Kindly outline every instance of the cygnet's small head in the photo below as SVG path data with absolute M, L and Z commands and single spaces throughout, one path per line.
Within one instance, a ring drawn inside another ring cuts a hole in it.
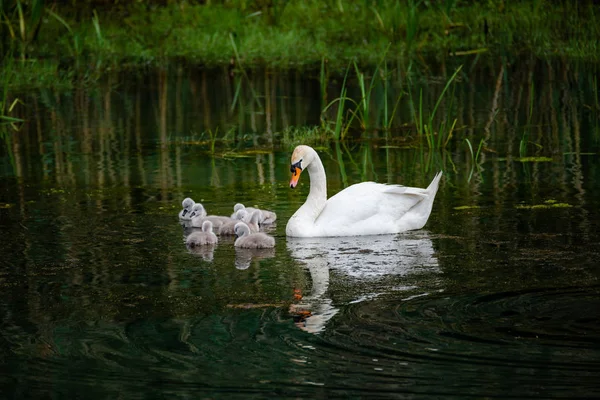
M 240 222 L 235 225 L 234 230 L 236 236 L 241 237 L 246 235 L 249 234 L 249 228 L 244 222 Z
M 183 200 L 182 205 L 184 210 L 188 210 L 188 211 L 192 208 L 195 203 L 192 199 L 188 197 Z
M 191 211 L 191 213 L 190 217 L 192 218 L 198 216 L 205 216 L 206 214 L 205 210 L 202 204 L 200 203 L 196 203 L 192 206 Z
M 233 209 L 234 211 L 234 213 L 240 210 L 244 210 L 245 208 L 244 204 L 240 203 L 236 203 Z
M 314 151 L 311 147 L 304 145 L 298 145 L 294 150 L 292 154 L 291 160 L 290 171 L 292 173 L 292 177 L 290 183 L 290 188 L 296 188 L 301 172 L 309 165 L 312 160 Z
M 243 219 L 244 221 L 248 214 L 248 212 L 244 209 L 241 209 L 237 210 L 234 216 L 234 219 L 242 221 Z
M 208 233 L 212 233 L 212 231 L 213 225 L 211 221 L 207 220 L 203 222 L 202 227 L 202 231 Z

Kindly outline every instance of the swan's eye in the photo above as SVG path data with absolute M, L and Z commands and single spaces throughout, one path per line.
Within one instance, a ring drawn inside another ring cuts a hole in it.
M 294 175 L 296 172 L 296 168 L 302 170 L 302 165 L 301 167 L 302 159 L 297 162 L 292 164 L 291 163 L 290 169 L 290 173 L 291 171 Z

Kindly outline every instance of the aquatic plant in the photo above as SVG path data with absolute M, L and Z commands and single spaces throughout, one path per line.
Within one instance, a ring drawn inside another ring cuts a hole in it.
M 10 115 L 15 107 L 20 101 L 18 98 L 10 99 L 9 96 L 8 80 L 4 80 L 2 83 L 2 91 L 0 99 L 0 129 L 7 126 L 7 125 L 11 126 L 14 130 L 18 130 L 18 123 L 23 122 L 22 119 L 11 116 Z M 9 62 L 8 68 L 12 68 L 12 63 Z M 3 131 L 3 137 L 7 134 Z
M 529 139 L 532 120 L 533 113 L 534 91 L 534 86 L 533 81 L 530 85 L 529 96 L 529 106 L 526 125 L 523 131 L 523 134 L 519 143 L 519 154 L 520 158 L 526 157 L 527 153 L 527 144 L 529 143 Z
M 445 148 L 452 136 L 457 120 L 456 118 L 449 122 L 444 119 L 438 125 L 434 124 L 437 111 L 447 91 L 454 81 L 456 77 L 462 68 L 462 64 L 456 70 L 452 76 L 448 79 L 433 108 L 427 118 L 423 109 L 423 94 L 421 89 L 419 94 L 418 115 L 413 115 L 419 137 L 426 140 L 427 144 L 430 149 L 438 149 Z M 451 110 L 452 106 L 453 95 L 451 95 L 448 109 Z M 416 110 L 413 104 L 412 110 Z
M 23 61 L 28 57 L 28 48 L 32 44 L 39 38 L 39 34 L 42 24 L 42 19 L 44 12 L 44 0 L 36 0 L 26 1 L 17 0 L 15 1 L 4 1 L 0 2 L 0 19 L 2 22 L 0 26 L 1 45 L 0 50 L 3 57 L 8 51 L 19 49 L 20 56 Z
M 299 127 L 291 126 L 286 128 L 281 132 L 277 134 L 284 148 L 292 151 L 297 145 L 304 144 L 310 145 L 314 147 L 318 147 L 326 145 L 329 141 L 333 139 L 331 132 L 320 126 L 307 126 Z
M 481 167 L 479 164 L 479 157 L 481 153 L 482 147 L 484 143 L 484 139 L 481 139 L 478 147 L 476 152 L 474 152 L 473 147 L 469 139 L 465 138 L 466 143 L 467 143 L 470 155 L 470 159 L 471 165 L 470 172 L 467 181 L 470 182 L 474 172 L 476 168 L 478 173 L 482 172 L 481 171 Z
M 348 66 L 343 80 L 340 95 L 339 97 L 331 101 L 321 112 L 321 119 L 323 128 L 332 132 L 334 139 L 338 140 L 343 139 L 350 126 L 352 121 L 357 113 L 353 113 L 349 121 L 346 121 L 345 114 L 345 109 L 346 101 L 350 101 L 356 105 L 355 101 L 347 97 L 347 80 L 350 66 Z M 336 117 L 333 123 L 333 130 L 331 127 L 332 123 L 326 117 L 328 110 L 335 105 L 337 105 Z

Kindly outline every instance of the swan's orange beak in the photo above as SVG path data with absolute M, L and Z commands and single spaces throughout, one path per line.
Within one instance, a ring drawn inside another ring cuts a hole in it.
M 295 188 L 297 185 L 302 169 L 298 167 L 294 167 L 292 171 L 292 177 L 290 181 L 290 188 Z

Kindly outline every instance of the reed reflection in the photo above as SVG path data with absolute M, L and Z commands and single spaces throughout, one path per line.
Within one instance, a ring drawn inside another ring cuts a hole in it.
M 398 279 L 412 274 L 438 272 L 438 262 L 431 239 L 425 230 L 406 234 L 331 238 L 287 238 L 287 248 L 292 258 L 304 264 L 308 270 L 312 281 L 312 288 L 310 293 L 301 297 L 300 301 L 290 307 L 290 312 L 299 318 L 298 327 L 305 331 L 316 334 L 324 331 L 327 324 L 339 311 L 332 299 L 336 291 L 330 289 L 330 276 L 334 273 L 338 282 L 343 280 L 343 296 L 351 303 L 372 299 L 384 294 L 407 289 L 406 285 L 398 284 Z

